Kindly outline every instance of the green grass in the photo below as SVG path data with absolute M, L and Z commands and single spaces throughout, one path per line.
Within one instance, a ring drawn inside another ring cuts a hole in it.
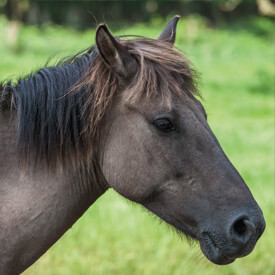
M 251 19 L 249 24 L 245 21 L 232 27 L 210 28 L 199 18 L 193 17 L 179 22 L 177 38 L 177 46 L 184 50 L 201 73 L 202 82 L 200 86 L 208 116 L 209 123 L 228 156 L 244 178 L 263 211 L 267 222 L 266 231 L 250 255 L 224 267 L 215 266 L 207 261 L 196 244 L 190 245 L 162 223 L 140 207 L 128 202 L 113 191 L 110 190 L 94 204 L 76 224 L 36 263 L 23 274 L 37 274 L 173 274 L 275 274 L 275 259 L 274 230 L 275 226 L 274 201 L 275 190 L 274 185 L 274 57 L 272 30 L 268 29 L 271 24 L 264 19 Z M 6 42 L 7 21 L 0 17 L 0 79 L 23 75 L 43 65 L 49 56 L 61 51 L 60 56 L 69 55 L 89 46 L 94 43 L 95 29 L 79 33 L 71 29 L 50 26 L 39 29 L 35 27 L 21 27 L 17 45 L 12 47 Z M 141 24 L 115 32 L 118 34 L 138 34 L 155 38 L 165 24 L 156 18 L 149 26 Z M 256 27 L 251 29 L 251 25 Z

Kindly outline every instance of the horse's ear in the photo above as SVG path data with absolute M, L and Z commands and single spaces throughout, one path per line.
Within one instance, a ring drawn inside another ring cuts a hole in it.
M 178 21 L 180 17 L 180 16 L 176 15 L 178 16 L 174 16 L 168 23 L 158 38 L 158 40 L 160 40 L 168 42 L 174 44 L 176 36 L 176 29 Z
M 122 77 L 127 78 L 132 75 L 135 70 L 136 62 L 135 58 L 130 55 L 125 47 L 120 44 L 118 40 L 114 37 L 112 35 L 109 31 L 105 24 L 102 24 L 98 26 L 96 33 L 96 43 L 99 53 L 102 57 L 107 65 L 116 73 Z

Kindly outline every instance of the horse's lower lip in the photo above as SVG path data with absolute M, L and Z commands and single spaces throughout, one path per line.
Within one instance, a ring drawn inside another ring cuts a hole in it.
M 206 233 L 203 233 L 203 237 L 200 239 L 200 243 L 201 249 L 205 256 L 212 262 L 219 265 L 224 265 L 232 263 L 235 259 L 236 258 L 230 258 L 225 255 L 222 251 L 215 243 L 212 239 L 210 235 Z

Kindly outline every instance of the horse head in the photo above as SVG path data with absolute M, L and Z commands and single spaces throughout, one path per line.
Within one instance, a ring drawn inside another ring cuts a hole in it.
M 218 264 L 227 264 L 250 253 L 264 230 L 265 224 L 262 212 L 241 176 L 230 162 L 210 128 L 204 108 L 196 96 L 195 74 L 186 58 L 174 46 L 178 17 L 173 17 L 157 40 L 142 38 L 131 40 L 119 40 L 112 36 L 105 25 L 99 25 L 96 35 L 97 49 L 106 66 L 117 76 L 120 89 L 114 97 L 103 118 L 104 124 L 101 131 L 101 144 L 100 161 L 103 173 L 109 186 L 126 198 L 140 204 L 183 233 L 199 241 L 202 252 L 212 262 Z

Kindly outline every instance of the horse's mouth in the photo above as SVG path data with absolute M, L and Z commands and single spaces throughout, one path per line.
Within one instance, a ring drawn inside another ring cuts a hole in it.
M 218 247 L 214 240 L 211 238 L 210 234 L 206 233 L 203 233 L 202 236 L 203 237 L 199 240 L 201 249 L 204 254 L 207 258 L 207 259 L 216 264 L 221 265 L 226 265 L 232 263 L 235 259 L 236 258 L 231 258 L 227 256 L 223 253 L 222 249 Z

